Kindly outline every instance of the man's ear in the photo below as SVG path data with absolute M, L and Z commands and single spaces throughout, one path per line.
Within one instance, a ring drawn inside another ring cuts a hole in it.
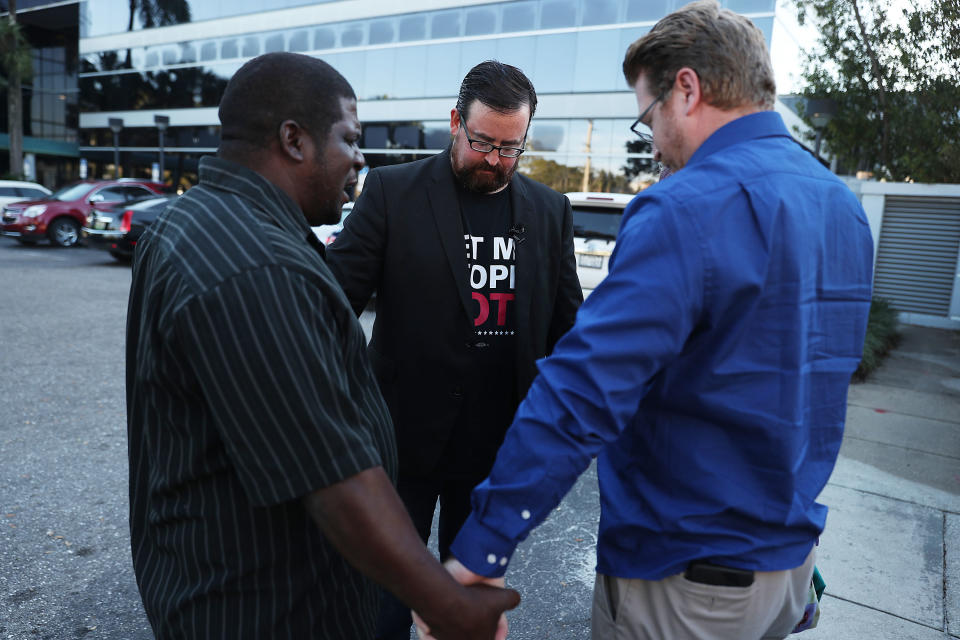
M 676 74 L 673 91 L 678 92 L 682 99 L 681 107 L 683 115 L 689 115 L 701 104 L 701 91 L 699 75 L 690 67 L 683 67 Z
M 280 124 L 278 135 L 280 148 L 283 153 L 295 161 L 301 162 L 305 159 L 304 152 L 304 143 L 307 133 L 295 120 L 286 120 Z
M 451 136 L 456 136 L 460 125 L 460 119 L 459 114 L 456 108 L 451 109 L 450 130 Z

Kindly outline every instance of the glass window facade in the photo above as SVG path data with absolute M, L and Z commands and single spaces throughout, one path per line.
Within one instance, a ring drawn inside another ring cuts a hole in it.
M 631 42 L 645 33 L 648 27 L 620 26 L 622 22 L 655 21 L 678 0 L 525 0 L 517 2 L 426 12 L 319 26 L 309 29 L 301 27 L 173 45 L 141 47 L 85 55 L 81 77 L 89 78 L 99 75 L 137 72 L 148 85 L 154 76 L 174 68 L 202 64 L 187 75 L 210 74 L 223 78 L 223 67 L 216 62 L 244 60 L 264 52 L 285 50 L 311 53 L 330 62 L 348 78 L 361 100 L 448 96 L 454 93 L 464 73 L 473 65 L 492 56 L 525 69 L 540 94 L 625 91 L 619 68 L 623 52 Z M 161 108 L 168 105 L 151 103 L 148 90 L 146 101 L 132 95 L 111 110 L 138 108 Z M 729 5 L 771 12 L 773 0 L 726 0 Z M 754 18 L 769 40 L 773 23 L 773 15 Z M 533 36 L 518 34 L 530 30 L 556 29 L 566 31 Z M 426 68 L 428 77 L 422 80 L 410 77 Z M 97 7 L 110 0 L 86 0 Z M 456 39 L 456 43 L 442 44 L 428 41 Z M 197 106 L 216 106 L 216 97 L 213 102 L 203 101 Z M 136 81 L 128 80 L 122 84 L 135 85 Z M 93 83 L 83 82 L 85 90 Z
M 23 83 L 23 135 L 62 142 L 74 143 L 78 142 L 78 115 L 77 60 L 74 47 L 65 46 L 35 46 L 32 51 L 33 80 Z M 0 110 L 0 131 L 9 132 L 6 107 Z M 6 90 L 0 90 L 0 104 L 7 105 Z
M 349 80 L 361 101 L 418 100 L 455 97 L 464 73 L 482 60 L 495 59 L 520 67 L 530 76 L 539 95 L 599 94 L 630 93 L 619 69 L 625 49 L 665 14 L 684 4 L 687 0 L 518 0 L 386 15 L 321 24 L 291 24 L 289 28 L 228 34 L 187 42 L 142 46 L 132 34 L 129 48 L 88 53 L 79 62 L 79 109 L 87 113 L 216 107 L 228 80 L 246 60 L 267 51 L 299 51 L 326 60 Z M 587 162 L 602 186 L 627 191 L 651 168 L 649 153 L 628 129 L 633 118 L 624 117 L 535 119 L 520 168 L 534 176 L 563 175 L 564 179 L 547 183 L 581 189 L 581 183 L 566 185 Z M 218 19 L 264 11 L 263 5 L 252 0 L 184 0 L 168 3 L 159 16 L 131 15 L 129 0 L 80 0 L 83 37 L 131 32 L 155 27 Z M 415 122 L 365 122 L 362 144 L 371 166 L 409 160 L 446 146 L 450 135 L 447 113 L 428 112 Z M 218 127 L 171 127 L 165 147 L 204 150 L 217 147 Z M 722 5 L 749 15 L 770 40 L 776 0 L 721 0 Z M 123 131 L 121 147 L 156 148 L 156 130 L 151 127 L 129 127 Z M 88 129 L 80 142 L 88 148 L 113 145 L 108 131 Z M 277 0 L 269 10 L 308 5 L 305 0 Z

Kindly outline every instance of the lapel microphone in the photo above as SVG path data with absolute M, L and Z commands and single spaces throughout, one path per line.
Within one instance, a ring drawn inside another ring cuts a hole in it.
M 508 231 L 508 236 L 514 240 L 518 245 L 523 243 L 525 240 L 525 226 L 521 223 L 517 223 L 512 226 Z

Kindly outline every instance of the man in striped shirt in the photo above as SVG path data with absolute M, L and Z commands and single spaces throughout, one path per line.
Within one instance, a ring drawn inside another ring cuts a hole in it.
M 371 577 L 420 613 L 438 638 L 492 638 L 502 611 L 520 601 L 516 592 L 489 588 L 467 590 L 458 586 L 424 548 L 394 490 L 396 455 L 390 419 L 366 359 L 364 333 L 328 267 L 310 226 L 336 221 L 362 165 L 355 95 L 346 80 L 324 62 L 305 56 L 278 53 L 264 55 L 245 64 L 228 84 L 220 105 L 221 143 L 217 157 L 200 160 L 200 182 L 161 216 L 142 240 L 135 259 L 127 324 L 127 386 L 132 552 L 138 584 L 149 620 L 158 638 L 315 638 L 353 640 L 372 637 L 378 603 Z

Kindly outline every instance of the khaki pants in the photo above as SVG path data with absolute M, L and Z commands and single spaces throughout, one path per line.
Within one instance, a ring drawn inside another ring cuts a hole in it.
M 756 572 L 753 584 L 747 587 L 714 586 L 690 581 L 682 573 L 657 581 L 611 577 L 598 573 L 595 586 L 592 615 L 592 640 L 752 640 L 785 638 L 802 618 L 815 562 L 815 550 L 811 551 L 803 565 L 794 569 L 774 572 Z

